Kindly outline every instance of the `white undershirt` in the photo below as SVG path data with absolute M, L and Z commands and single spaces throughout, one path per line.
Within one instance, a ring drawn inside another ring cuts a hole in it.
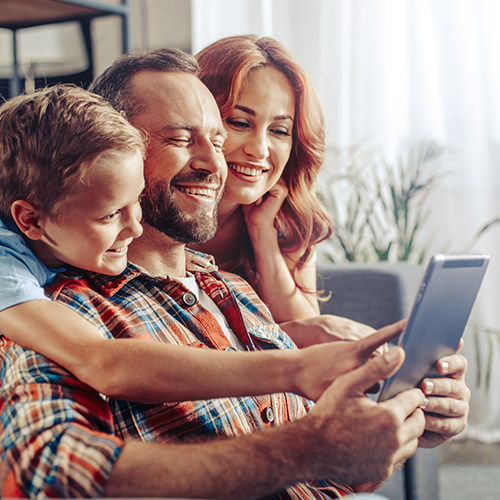
M 216 304 L 199 286 L 194 276 L 189 273 L 186 277 L 180 278 L 175 278 L 179 281 L 190 291 L 195 295 L 200 304 L 212 314 L 219 324 L 223 332 L 231 344 L 238 350 L 244 351 L 245 347 L 238 337 L 235 334 L 230 327 L 226 319 Z

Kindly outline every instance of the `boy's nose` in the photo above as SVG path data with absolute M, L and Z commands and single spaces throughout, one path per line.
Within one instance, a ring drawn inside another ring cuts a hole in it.
M 142 215 L 142 210 L 138 202 L 129 212 L 127 222 L 124 228 L 128 233 L 130 237 L 137 238 L 141 236 L 143 232 L 143 227 L 141 223 Z

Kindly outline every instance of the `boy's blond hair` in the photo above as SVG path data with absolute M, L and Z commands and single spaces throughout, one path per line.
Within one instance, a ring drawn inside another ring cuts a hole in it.
M 77 87 L 65 85 L 59 85 L 35 91 L 33 94 L 14 97 L 0 106 L 0 217 L 11 222 L 10 207 L 15 200 L 26 200 L 46 215 L 58 218 L 60 205 L 71 193 L 73 188 L 80 183 L 96 158 L 104 153 L 137 151 L 144 155 L 144 146 L 141 134 L 121 114 L 116 111 L 101 97 Z

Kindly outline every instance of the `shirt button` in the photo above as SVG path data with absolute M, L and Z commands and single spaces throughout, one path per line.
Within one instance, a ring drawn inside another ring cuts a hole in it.
M 262 418 L 265 423 L 271 423 L 274 421 L 275 417 L 274 412 L 272 407 L 266 407 L 262 412 Z
M 189 292 L 185 292 L 182 296 L 182 299 L 185 305 L 187 306 L 191 306 L 195 304 L 197 300 L 195 295 L 193 293 Z

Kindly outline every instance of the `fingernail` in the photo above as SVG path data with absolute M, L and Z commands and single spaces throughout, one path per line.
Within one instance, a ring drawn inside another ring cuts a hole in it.
M 450 366 L 448 361 L 446 361 L 442 360 L 444 361 L 440 361 L 440 366 L 442 375 L 443 374 L 448 373 Z
M 423 391 L 426 395 L 431 394 L 434 388 L 434 384 L 432 381 L 426 380 L 423 384 Z
M 420 408 L 425 409 L 427 406 L 429 402 L 429 401 L 426 397 L 423 402 L 420 406 Z
M 390 349 L 383 355 L 384 359 L 386 362 L 391 364 L 392 363 L 397 359 L 398 355 L 397 350 L 393 348 L 391 349 Z

